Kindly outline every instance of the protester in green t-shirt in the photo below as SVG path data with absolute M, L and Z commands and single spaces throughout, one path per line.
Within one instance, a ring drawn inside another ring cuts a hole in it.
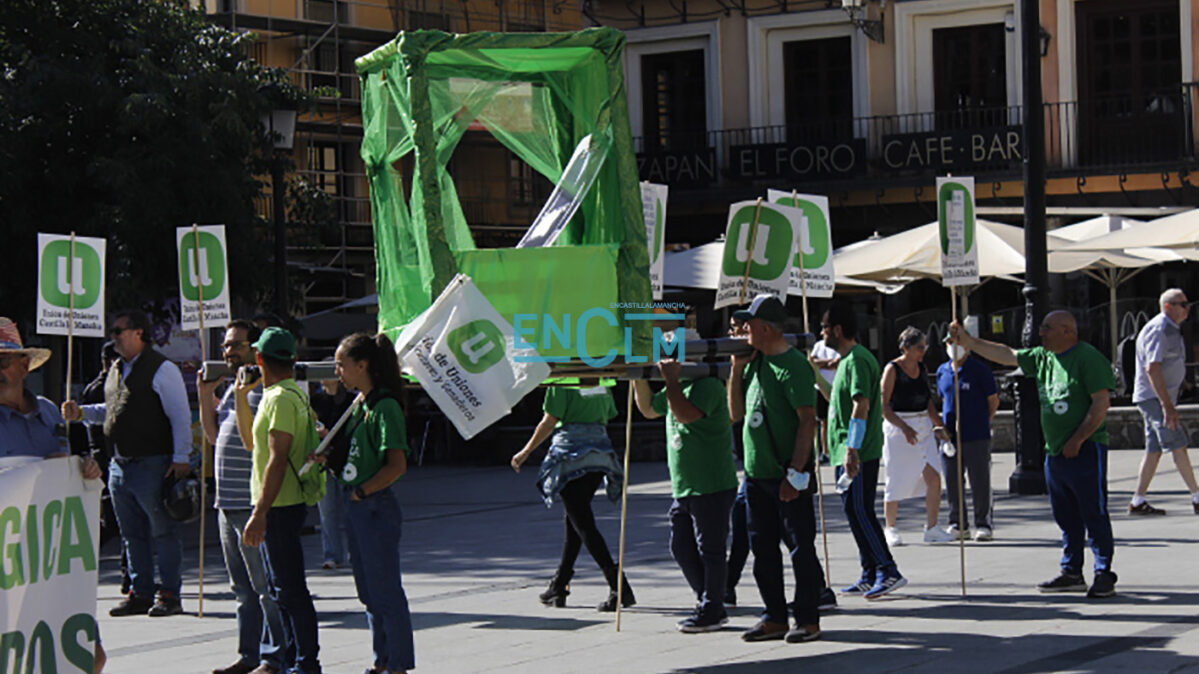
M 766 607 L 760 622 L 741 636 L 746 641 L 782 639 L 795 643 L 820 638 L 819 607 L 825 582 L 815 547 L 815 516 L 812 495 L 815 490 L 815 456 L 813 450 L 816 426 L 813 370 L 803 356 L 787 343 L 782 327 L 788 316 L 780 300 L 770 295 L 758 295 L 746 309 L 733 314 L 748 323 L 748 343 L 756 350 L 749 356 L 733 356 L 728 388 L 730 417 L 733 422 L 744 420 L 742 435 L 744 445 L 750 546 L 754 554 L 754 576 Z M 795 575 L 794 628 L 789 630 L 788 605 L 785 596 L 780 542 L 787 542 Z
M 264 390 L 256 412 L 251 411 L 248 395 L 259 383 L 244 366 L 239 371 L 235 394 L 235 410 L 238 429 L 246 449 L 253 457 L 251 480 L 253 511 L 243 531 L 243 542 L 250 546 L 266 545 L 272 590 L 290 623 L 296 653 L 295 668 L 307 674 L 320 671 L 316 612 L 306 584 L 303 550 L 300 538 L 307 511 L 297 471 L 314 447 L 309 444 L 315 422 L 307 395 L 294 381 L 293 372 L 296 350 L 296 338 L 283 328 L 271 327 L 264 330 L 254 346 Z
M 821 377 L 816 379 L 822 394 L 829 400 L 828 443 L 832 464 L 837 467 L 838 485 L 847 519 L 859 550 L 862 569 L 860 580 L 842 589 L 843 593 L 876 599 L 904 586 L 907 581 L 900 573 L 887 544 L 875 510 L 875 505 L 883 441 L 881 391 L 881 373 L 878 361 L 871 352 L 859 343 L 857 318 L 851 306 L 843 301 L 834 301 L 823 317 L 820 331 L 826 345 L 839 352 L 841 359 L 831 386 Z
M 399 551 L 403 515 L 391 486 L 406 472 L 409 449 L 403 410 L 397 398 L 403 387 L 394 346 L 385 334 L 355 333 L 343 339 L 335 354 L 337 372 L 345 387 L 358 390 L 364 401 L 353 413 L 342 432 L 350 432 L 350 447 L 339 479 L 351 488 L 346 508 L 347 538 L 359 598 L 366 607 L 367 622 L 371 629 L 374 654 L 372 672 L 405 672 L 415 667 L 413 632 L 408 604 L 402 584 Z
M 726 549 L 730 520 L 730 511 L 738 488 L 725 386 L 719 379 L 712 377 L 683 381 L 679 379 L 680 363 L 673 359 L 664 359 L 657 364 L 666 386 L 654 395 L 647 380 L 633 381 L 638 408 L 647 419 L 665 417 L 668 465 L 671 474 L 673 502 L 669 510 L 671 552 L 699 602 L 692 614 L 678 623 L 678 629 L 685 633 L 718 631 L 728 620 L 724 600 L 727 569 Z M 677 322 L 657 321 L 654 325 L 668 334 L 676 334 Z
M 1109 440 L 1105 420 L 1115 382 L 1110 361 L 1091 345 L 1079 340 L 1076 320 L 1068 311 L 1049 312 L 1039 328 L 1042 346 L 1018 350 L 969 335 L 958 322 L 951 325 L 951 340 L 990 360 L 1009 366 L 1019 365 L 1024 374 L 1037 380 L 1041 408 L 1040 419 L 1046 443 L 1045 475 L 1053 515 L 1063 534 L 1063 552 L 1060 575 L 1037 586 L 1043 592 L 1087 591 L 1088 598 L 1113 597 L 1117 578 L 1112 569 L 1114 542 L 1107 504 L 1107 452 Z M 1094 555 L 1094 581 L 1088 590 L 1083 574 L 1084 549 L 1089 539 Z
M 565 539 L 559 566 L 548 587 L 539 597 L 542 604 L 563 607 L 569 593 L 569 584 L 580 549 L 584 544 L 609 583 L 609 595 L 596 609 L 605 612 L 615 611 L 618 597 L 618 568 L 595 521 L 590 503 L 602 480 L 607 483 L 607 494 L 612 503 L 619 502 L 623 480 L 623 471 L 606 430 L 606 423 L 618 414 L 610 392 L 593 379 L 581 387 L 553 386 L 546 389 L 543 407 L 543 417 L 526 445 L 511 458 L 510 464 L 516 472 L 536 449 L 552 435 L 551 446 L 540 466 L 536 484 L 548 508 L 559 496 L 565 509 Z M 621 577 L 620 606 L 627 607 L 636 603 L 626 578 Z

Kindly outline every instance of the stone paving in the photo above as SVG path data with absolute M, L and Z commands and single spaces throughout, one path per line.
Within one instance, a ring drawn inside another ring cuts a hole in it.
M 1112 451 L 1109 482 L 1116 538 L 1119 597 L 1088 601 L 1081 595 L 1040 595 L 1033 586 L 1057 573 L 1058 535 L 1045 498 L 996 494 L 996 541 L 966 544 L 967 597 L 962 597 L 957 544 L 917 544 L 924 517 L 922 499 L 902 504 L 899 525 L 909 544 L 894 551 L 909 586 L 878 602 L 843 598 L 839 609 L 823 616 L 823 640 L 805 644 L 742 643 L 738 632 L 753 625 L 761 606 L 748 567 L 728 626 L 722 632 L 683 636 L 673 626 L 694 603 L 667 547 L 668 478 L 664 463 L 633 463 L 626 565 L 639 604 L 623 613 L 620 633 L 615 631 L 614 616 L 593 610 L 607 592 L 600 574 L 584 550 L 566 609 L 544 608 L 536 599 L 556 564 L 563 529 L 561 506 L 546 510 L 533 487 L 534 469 L 517 475 L 502 467 L 416 467 L 398 486 L 405 514 L 402 557 L 416 633 L 419 672 L 884 672 L 1199 671 L 1199 547 L 1199 520 L 1170 461 L 1163 461 L 1151 500 L 1170 511 L 1166 518 L 1130 518 L 1125 512 L 1141 452 Z M 98 605 L 111 673 L 207 672 L 236 660 L 234 607 L 212 525 L 207 527 L 205 617 L 197 618 L 197 536 L 192 528 L 185 557 L 184 616 L 108 618 L 107 612 L 118 600 L 116 551 L 111 542 L 105 549 Z M 321 657 L 326 673 L 362 672 L 370 662 L 370 640 L 349 570 L 322 571 L 318 535 L 305 539 L 309 580 L 321 619 Z M 856 551 L 834 494 L 826 509 L 833 586 L 842 586 L 858 578 Z M 619 508 L 596 497 L 597 516 L 614 554 L 618 539 Z M 996 455 L 994 483 L 1006 488 L 1014 456 Z M 831 494 L 832 472 L 824 468 L 825 491 Z

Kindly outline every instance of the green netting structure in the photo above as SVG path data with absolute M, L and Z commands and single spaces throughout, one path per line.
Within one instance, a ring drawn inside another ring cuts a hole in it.
M 645 229 L 622 72 L 623 33 L 606 27 L 571 33 L 490 33 L 450 34 L 439 31 L 401 32 L 394 40 L 355 61 L 362 83 L 363 142 L 361 151 L 370 183 L 381 329 L 397 330 L 425 310 L 457 272 L 468 274 L 491 303 L 510 322 L 516 314 L 550 315 L 575 327 L 583 313 L 597 307 L 624 316 L 615 308 L 651 302 Z M 587 134 L 608 152 L 593 186 L 554 246 L 533 248 L 477 249 L 446 165 L 471 124 L 482 127 L 538 172 L 557 184 L 576 146 Z M 626 340 L 624 324 L 613 326 L 602 320 L 589 320 L 586 331 L 587 349 L 594 355 L 615 347 L 620 353 L 648 353 L 649 323 L 631 320 L 632 340 Z M 539 320 L 532 341 L 546 357 L 570 355 L 553 340 L 544 340 Z M 412 152 L 411 194 L 406 194 L 399 161 Z

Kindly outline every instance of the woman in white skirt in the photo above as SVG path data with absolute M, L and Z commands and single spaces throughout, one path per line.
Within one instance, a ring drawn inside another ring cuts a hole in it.
M 902 546 L 903 542 L 896 528 L 899 501 L 924 494 L 926 503 L 925 543 L 953 541 L 953 535 L 937 527 L 941 494 L 941 461 L 939 456 L 938 441 L 944 434 L 923 363 L 927 345 L 926 335 L 915 327 L 907 326 L 899 336 L 900 357 L 888 363 L 883 372 L 881 383 L 884 439 L 883 460 L 885 467 L 884 513 L 886 525 L 884 531 L 888 546 Z

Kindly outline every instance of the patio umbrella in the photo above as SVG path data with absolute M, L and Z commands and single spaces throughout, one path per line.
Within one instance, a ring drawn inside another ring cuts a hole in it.
M 664 286 L 716 290 L 724 248 L 723 238 L 719 240 L 686 250 L 666 253 L 664 264 Z M 847 286 L 876 290 L 886 294 L 892 294 L 902 289 L 903 283 L 892 283 L 855 279 L 838 273 L 835 278 L 836 285 L 840 288 Z M 834 251 L 834 269 L 837 269 L 839 256 L 844 251 L 871 244 L 871 240 L 863 240 Z
M 1114 250 L 1144 257 L 1156 257 L 1159 261 L 1178 260 L 1199 260 L 1199 210 L 1190 210 L 1143 223 L 1131 225 L 1098 237 L 1085 239 L 1068 246 L 1066 250 L 1076 251 Z M 1144 249 L 1159 249 L 1156 251 L 1148 251 Z
M 1119 216 L 1104 215 L 1051 231 L 1056 239 L 1049 244 L 1049 271 L 1056 273 L 1082 271 L 1108 288 L 1110 309 L 1110 343 L 1112 362 L 1118 363 L 1118 344 L 1117 289 L 1149 266 L 1162 262 L 1188 259 L 1181 250 L 1164 247 L 1149 247 L 1141 245 L 1122 247 L 1118 245 L 1122 239 L 1135 243 L 1150 240 L 1143 235 L 1152 224 Z M 1169 237 L 1154 233 L 1158 241 L 1169 241 Z M 1189 211 L 1177 215 L 1187 215 L 1194 212 Z
M 941 250 L 938 223 L 932 222 L 858 247 L 834 258 L 835 267 L 840 274 L 860 279 L 881 281 L 912 280 L 922 278 L 939 279 L 941 275 Z M 976 235 L 979 257 L 980 275 L 986 277 L 1010 277 L 1024 272 L 1023 229 L 986 220 L 976 220 Z

